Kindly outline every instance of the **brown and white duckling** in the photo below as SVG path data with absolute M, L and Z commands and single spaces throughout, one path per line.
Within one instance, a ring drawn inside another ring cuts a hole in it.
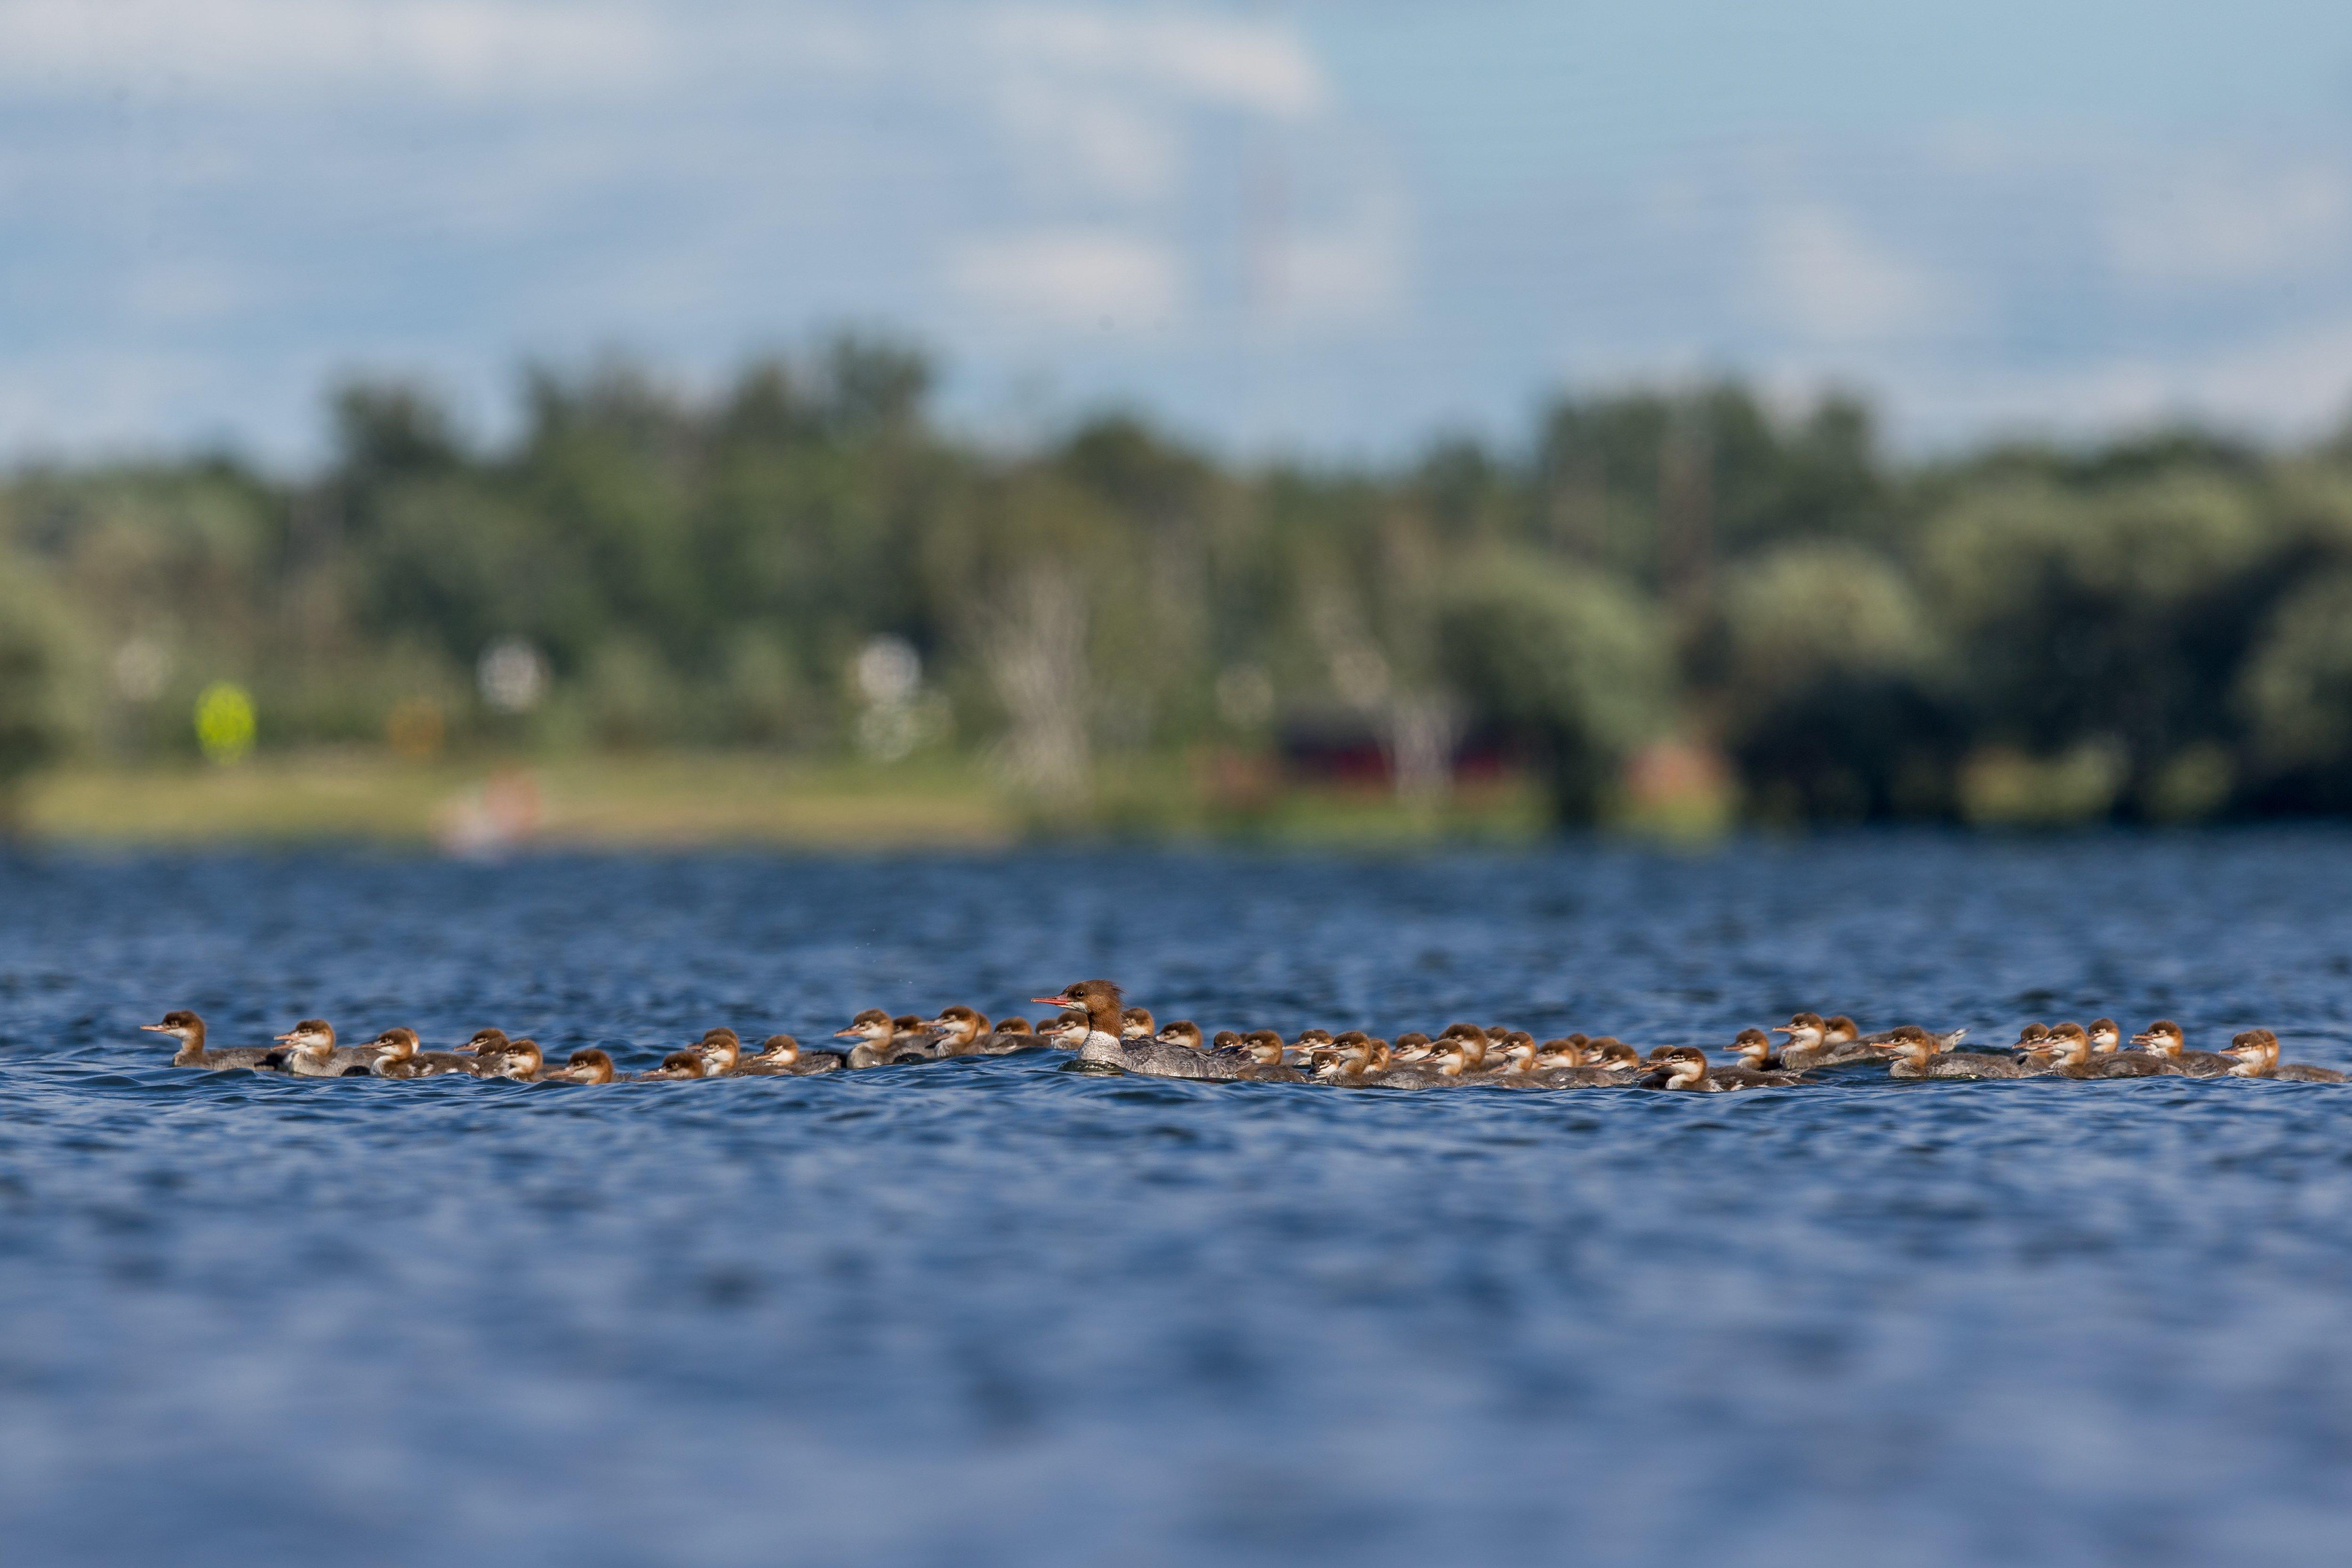
M 629 1081 L 625 1076 L 616 1074 L 614 1065 L 609 1054 L 601 1049 L 589 1048 L 574 1051 L 563 1066 L 546 1069 L 540 1077 L 541 1082 L 566 1082 L 583 1084 L 600 1085 Z
M 2309 1064 L 2279 1062 L 2280 1042 L 2273 1032 L 2266 1029 L 2257 1029 L 2235 1034 L 2228 1054 L 2237 1058 L 2240 1065 L 2231 1071 L 2235 1076 L 2314 1082 L 2345 1082 L 2347 1076 L 2343 1072 Z
M 1439 1038 L 1441 1041 L 1448 1039 L 1459 1040 L 1464 1048 L 1464 1076 L 1478 1076 L 1489 1071 L 1500 1062 L 1488 1061 L 1494 1042 L 1483 1027 L 1465 1022 L 1457 1022 L 1447 1026 Z
M 1706 1054 L 1696 1047 L 1667 1046 L 1654 1049 L 1649 1060 L 1652 1073 L 1643 1080 L 1642 1087 L 1688 1092 L 1729 1092 L 1746 1086 L 1717 1080 L 1712 1071 Z
M 2012 1079 L 2021 1075 L 2019 1062 L 2012 1057 L 1984 1052 L 1947 1052 L 1937 1037 L 1918 1026 L 1901 1026 L 1895 1033 L 1895 1058 L 1889 1070 L 1890 1077 L 1901 1079 Z
M 1160 1042 L 1198 1051 L 1207 1049 L 1207 1044 L 1198 1025 L 1191 1020 L 1175 1020 L 1160 1027 L 1155 1036 Z
M 1395 1061 L 1401 1063 L 1412 1063 L 1423 1061 L 1429 1055 L 1433 1043 L 1428 1034 L 1416 1030 L 1397 1036 L 1392 1044 L 1392 1054 Z
M 481 1071 L 480 1076 L 503 1078 L 522 1082 L 548 1082 L 551 1078 L 541 1047 L 533 1039 L 510 1040 L 494 1055 L 484 1054 L 487 1064 Z
M 2234 1074 L 2241 1060 L 2225 1052 L 2186 1050 L 2183 1032 L 2179 1025 L 2168 1019 L 2152 1022 L 2147 1030 L 2132 1038 L 2135 1044 L 2170 1062 L 2176 1073 L 2192 1077 L 2216 1077 Z
M 759 1052 L 741 1060 L 734 1071 L 745 1075 L 814 1075 L 841 1071 L 845 1067 L 845 1057 L 837 1051 L 803 1051 L 795 1037 L 786 1033 L 768 1036 Z
M 473 1054 L 485 1064 L 505 1050 L 509 1042 L 509 1038 L 503 1030 L 491 1027 L 478 1030 L 461 1046 L 457 1048 L 457 1052 Z
M 943 1058 L 971 1055 L 1007 1054 L 1037 1047 L 1025 1020 L 1007 1020 L 1021 1025 L 1017 1031 L 1007 1029 L 992 1030 L 988 1019 L 973 1009 L 961 1004 L 944 1008 L 928 1027 L 935 1040 L 934 1053 Z
M 1128 1007 L 1122 1010 L 1119 1033 L 1122 1040 L 1139 1040 L 1152 1039 L 1159 1032 L 1153 1016 L 1149 1009 L 1139 1007 Z
M 286 1034 L 276 1038 L 288 1049 L 285 1071 L 296 1075 L 337 1077 L 348 1075 L 371 1076 L 376 1053 L 373 1048 L 338 1048 L 333 1026 L 323 1019 L 303 1019 Z
M 665 1057 L 659 1066 L 638 1075 L 640 1081 L 650 1082 L 698 1080 L 708 1076 L 704 1057 L 698 1050 L 684 1050 L 671 1052 Z
M 376 1053 L 372 1067 L 376 1076 L 404 1079 L 449 1074 L 477 1075 L 483 1067 L 478 1056 L 460 1052 L 420 1051 L 417 1033 L 404 1026 L 383 1030 L 372 1044 Z
M 928 1042 L 911 1046 L 904 1041 L 891 1016 L 881 1009 L 869 1008 L 856 1014 L 849 1026 L 836 1032 L 835 1038 L 858 1040 L 847 1054 L 847 1065 L 854 1070 L 928 1059 Z
M 741 1061 L 741 1045 L 739 1034 L 732 1028 L 719 1026 L 709 1030 L 690 1049 L 703 1056 L 706 1077 L 719 1077 L 734 1073 Z
M 2094 1056 L 2088 1031 L 2078 1022 L 2066 1021 L 2053 1027 L 2046 1040 L 2057 1075 L 2075 1079 L 2098 1079 L 2166 1075 L 2172 1070 L 2159 1063 L 2151 1053 L 2137 1052 Z
M 1538 1071 L 1538 1061 L 1541 1049 L 1531 1034 L 1524 1030 L 1513 1030 L 1502 1037 L 1499 1047 L 1500 1062 L 1494 1075 L 1498 1079 L 1523 1080 L 1530 1078 Z
M 2164 1053 L 2137 1050 L 2125 1051 L 2119 1025 L 2111 1018 L 2100 1018 L 2085 1028 L 2094 1058 L 2117 1058 L 2141 1060 L 2157 1069 L 2158 1072 L 2178 1074 L 2178 1064 Z
M 1237 1075 L 1241 1080 L 1259 1082 L 1304 1082 L 1307 1074 L 1286 1061 L 1287 1047 L 1278 1033 L 1268 1030 L 1260 1030 L 1237 1038 L 1239 1048 L 1249 1059 L 1248 1065 L 1241 1069 Z
M 1219 1030 L 1211 1040 L 1209 1049 L 1216 1051 L 1243 1049 L 1244 1036 L 1232 1030 Z
M 1066 1012 L 1039 1028 L 1039 1037 L 1056 1048 L 1075 1051 L 1083 1045 L 1090 1029 L 1087 1015 L 1080 1011 Z
M 1788 1086 L 1812 1082 L 1803 1072 L 1764 1065 L 1772 1060 L 1769 1039 L 1759 1030 L 1749 1028 L 1736 1037 L 1731 1049 L 1738 1060 L 1730 1066 L 1710 1066 L 1709 1078 L 1728 1086 L 1751 1088 Z
M 2045 1052 L 2050 1050 L 2049 1041 L 2050 1030 L 2047 1025 L 2037 1020 L 2028 1022 L 2021 1026 L 2017 1039 L 2011 1049 L 2024 1052 Z
M 238 1047 L 207 1050 L 205 1024 L 199 1016 L 187 1009 L 175 1009 L 165 1014 L 159 1023 L 138 1026 L 144 1031 L 163 1033 L 181 1041 L 171 1064 L 176 1067 L 200 1068 L 216 1071 L 237 1069 L 262 1071 L 281 1071 L 286 1051 L 282 1048 Z
M 1761 1029 L 1747 1028 L 1738 1032 L 1730 1048 L 1740 1059 L 1739 1066 L 1742 1070 L 1755 1072 L 1788 1071 L 1781 1058 L 1774 1051 L 1769 1037 Z

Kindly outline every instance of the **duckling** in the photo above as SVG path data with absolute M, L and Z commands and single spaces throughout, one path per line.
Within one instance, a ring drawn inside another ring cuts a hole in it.
M 488 1075 L 489 1061 L 502 1052 L 509 1042 L 505 1031 L 494 1027 L 479 1029 L 457 1051 L 460 1053 L 475 1055 L 480 1064 L 476 1069 L 478 1075 Z
M 545 1070 L 541 1081 L 551 1082 L 560 1081 L 583 1084 L 601 1085 L 630 1081 L 627 1077 L 616 1074 L 614 1062 L 608 1053 L 600 1049 L 589 1048 L 572 1051 L 563 1067 Z
M 1719 1081 L 1713 1075 L 1706 1052 L 1691 1046 L 1666 1046 L 1654 1049 L 1648 1061 L 1653 1071 L 1643 1080 L 1642 1087 L 1687 1092 L 1730 1092 L 1745 1086 Z
M 1153 1016 L 1148 1009 L 1130 1006 L 1122 1011 L 1119 1033 L 1121 1039 L 1129 1040 L 1140 1040 L 1152 1039 L 1158 1031 Z
M 1207 1048 L 1202 1031 L 1196 1023 L 1190 1020 L 1174 1020 L 1157 1030 L 1156 1038 L 1160 1043 L 1177 1046 L 1200 1052 Z M 1233 1040 L 1237 1045 L 1239 1037 L 1235 1036 Z
M 2119 1025 L 2112 1018 L 2099 1018 L 2086 1028 L 2094 1058 L 2127 1059 L 2135 1061 L 2160 1074 L 2179 1074 L 2179 1065 L 2164 1053 L 2136 1050 L 2123 1051 Z
M 1286 1061 L 1287 1047 L 1276 1032 L 1264 1030 L 1236 1037 L 1239 1047 L 1250 1059 L 1250 1063 L 1236 1074 L 1244 1081 L 1263 1082 L 1302 1082 L 1307 1081 L 1307 1074 Z
M 1785 1071 L 1781 1058 L 1774 1052 L 1769 1037 L 1761 1029 L 1748 1028 L 1741 1030 L 1735 1038 L 1731 1049 L 1741 1060 L 1742 1070 L 1753 1071 Z
M 1392 1045 L 1392 1054 L 1395 1061 L 1401 1063 L 1420 1062 L 1429 1055 L 1433 1042 L 1427 1034 L 1417 1030 L 1407 1032 L 1397 1037 Z
M 880 1009 L 868 1008 L 857 1013 L 848 1027 L 835 1032 L 836 1039 L 854 1039 L 860 1042 L 848 1052 L 846 1061 L 849 1068 L 859 1069 L 927 1060 L 929 1054 L 927 1045 L 912 1045 L 899 1033 L 891 1016 Z
M 1751 1029 L 1741 1031 L 1731 1047 L 1738 1061 L 1735 1065 L 1709 1068 L 1709 1079 L 1728 1087 L 1751 1088 L 1793 1086 L 1814 1082 L 1801 1071 L 1769 1068 L 1762 1064 L 1770 1060 L 1769 1042 L 1760 1030 Z
M 289 1032 L 276 1039 L 288 1048 L 285 1070 L 294 1075 L 331 1077 L 372 1075 L 376 1053 L 373 1048 L 338 1048 L 332 1025 L 321 1018 L 300 1020 Z
M 2041 1021 L 2029 1021 L 2021 1028 L 2018 1038 L 2011 1049 L 2029 1053 L 2049 1051 L 2049 1027 Z
M 2178 1074 L 2193 1077 L 2216 1077 L 2233 1074 L 2240 1062 L 2238 1058 L 2224 1052 L 2186 1050 L 2181 1027 L 2168 1019 L 2152 1022 L 2147 1030 L 2132 1038 L 2134 1043 L 2169 1061 Z
M 736 1070 L 740 1073 L 753 1075 L 815 1075 L 841 1071 L 846 1066 L 844 1054 L 831 1051 L 803 1051 L 794 1036 L 780 1033 L 766 1038 L 759 1053 L 742 1061 Z
M 2234 1035 L 2229 1053 L 2241 1062 L 2231 1072 L 2237 1076 L 2313 1082 L 2347 1082 L 2347 1075 L 2341 1071 L 2303 1063 L 2280 1063 L 2280 1042 L 2273 1032 L 2266 1029 L 2256 1029 Z
M 416 1031 L 404 1026 L 383 1030 L 371 1045 L 376 1052 L 373 1064 L 374 1075 L 390 1078 L 414 1078 L 450 1074 L 478 1075 L 483 1066 L 478 1056 L 456 1052 L 419 1051 Z
M 970 1007 L 957 1005 L 943 1009 L 929 1026 L 937 1040 L 935 1051 L 940 1057 L 1010 1054 L 1023 1051 L 1037 1049 L 1039 1043 L 1024 1019 L 1011 1019 L 992 1030 L 986 1017 Z
M 282 1071 L 286 1052 L 282 1047 L 207 1049 L 205 1026 L 201 1017 L 184 1009 L 167 1012 L 159 1023 L 138 1026 L 144 1031 L 163 1033 L 178 1040 L 181 1045 L 172 1060 L 172 1066 L 222 1071 L 238 1069 L 259 1071 Z
M 533 1039 L 510 1040 L 494 1057 L 485 1058 L 489 1064 L 480 1071 L 481 1076 L 504 1078 L 521 1082 L 537 1082 L 550 1081 L 541 1047 Z
M 705 1077 L 734 1075 L 740 1062 L 741 1053 L 740 1035 L 730 1028 L 720 1026 L 710 1029 L 690 1048 L 703 1058 Z
M 2046 1039 L 2058 1075 L 2076 1079 L 2096 1079 L 2166 1075 L 2172 1071 L 2167 1066 L 2157 1065 L 2149 1052 L 2116 1053 L 2102 1057 L 2092 1056 L 2090 1036 L 2080 1023 L 2066 1021 L 2053 1027 Z
M 1234 1030 L 1219 1030 L 1211 1040 L 1210 1050 L 1216 1051 L 1242 1048 L 1244 1037 Z
M 1897 1055 L 1889 1071 L 1890 1077 L 1901 1079 L 2011 1079 L 2020 1076 L 2020 1065 L 2014 1058 L 1983 1052 L 1946 1052 L 1936 1037 L 1916 1026 L 1903 1026 L 1895 1032 Z
M 707 1075 L 704 1059 L 698 1051 L 688 1050 L 671 1052 L 664 1058 L 659 1067 L 638 1075 L 641 1082 L 700 1080 Z

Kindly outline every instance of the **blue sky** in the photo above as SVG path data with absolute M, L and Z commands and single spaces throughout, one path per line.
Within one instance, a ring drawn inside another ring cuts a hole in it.
M 1607 6 L 1516 0 L 739 4 L 731 0 L 0 0 L 0 449 L 79 455 L 227 442 L 288 464 L 316 455 L 320 389 L 353 371 L 414 374 L 440 385 L 486 430 L 511 418 L 518 364 L 629 351 L 692 384 L 844 322 L 895 329 L 939 353 L 951 416 L 993 438 L 1029 439 L 1107 402 L 1141 407 L 1228 451 L 1393 457 L 1447 430 L 1517 436 L 1544 392 L 1738 371 L 1790 398 L 1835 383 L 1875 396 L 1902 443 L 1938 447 L 1999 431 L 2095 432 L 2189 413 L 2277 437 L 2332 427 L 2352 405 L 2352 7 L 2280 0 L 2232 5 L 1662 1 Z

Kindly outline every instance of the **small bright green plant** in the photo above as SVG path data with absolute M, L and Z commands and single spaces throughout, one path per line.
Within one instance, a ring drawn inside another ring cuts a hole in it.
M 215 764 L 229 765 L 241 761 L 253 748 L 257 728 L 256 713 L 250 695 L 240 686 L 229 682 L 214 682 L 201 692 L 194 709 L 194 724 L 199 746 L 205 758 Z

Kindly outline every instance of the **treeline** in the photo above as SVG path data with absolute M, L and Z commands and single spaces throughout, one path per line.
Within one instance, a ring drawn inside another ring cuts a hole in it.
M 418 387 L 362 382 L 334 395 L 332 461 L 296 482 L 227 458 L 18 471 L 0 492 L 0 774 L 79 750 L 133 756 L 189 749 L 197 691 L 226 679 L 251 692 L 263 746 L 392 740 L 407 747 L 742 747 L 984 750 L 1044 807 L 1081 812 L 1105 758 L 1276 750 L 1289 729 L 1352 727 L 1385 750 L 1400 789 L 1441 792 L 1463 746 L 1499 747 L 1540 773 L 1563 821 L 1612 810 L 1636 758 L 1662 748 L 1721 760 L 1742 811 L 1761 821 L 2172 819 L 2352 810 L 2352 446 L 2284 452 L 2180 430 L 2080 450 L 2004 444 L 1950 460 L 1900 464 L 1879 450 L 1867 408 L 1842 397 L 1780 411 L 1738 384 L 1556 401 L 1513 450 L 1449 441 L 1399 469 L 1234 468 L 1127 416 L 1095 419 L 1042 450 L 1005 455 L 957 437 L 929 415 L 924 361 L 889 345 L 846 340 L 804 360 L 761 361 L 715 395 L 688 395 L 630 366 L 530 377 L 520 435 L 486 446 Z

